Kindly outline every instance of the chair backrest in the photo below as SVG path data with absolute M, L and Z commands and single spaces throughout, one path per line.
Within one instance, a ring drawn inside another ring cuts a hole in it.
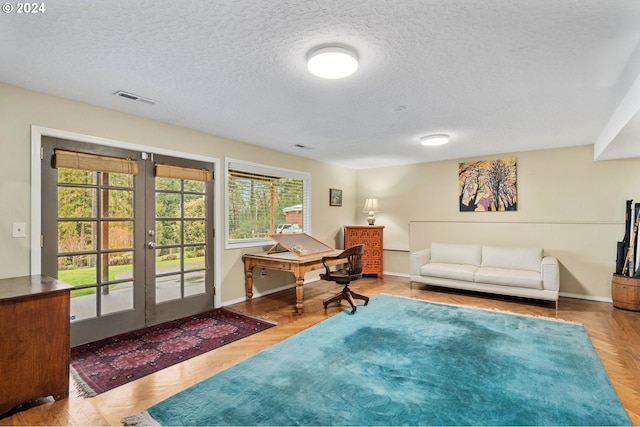
M 362 258 L 364 251 L 364 245 L 360 244 L 349 248 L 342 252 L 338 257 L 347 259 L 348 263 L 345 267 L 349 275 L 358 275 L 362 273 L 363 267 Z
M 325 268 L 325 273 L 320 275 L 321 279 L 330 281 L 334 281 L 341 284 L 348 284 L 350 281 L 362 278 L 363 265 L 362 258 L 364 251 L 364 244 L 351 247 L 339 254 L 334 256 L 326 256 L 322 258 L 322 262 Z M 333 271 L 331 269 L 331 265 L 337 265 L 332 262 L 337 260 L 346 260 L 346 262 L 338 262 L 339 267 Z

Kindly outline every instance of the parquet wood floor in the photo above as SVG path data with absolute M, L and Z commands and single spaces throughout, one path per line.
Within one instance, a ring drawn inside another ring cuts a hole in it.
M 278 326 L 184 362 L 92 398 L 78 397 L 71 380 L 70 398 L 57 401 L 47 398 L 30 403 L 0 418 L 0 425 L 121 425 L 120 419 L 138 412 L 228 367 L 337 313 L 347 306 L 332 305 L 324 312 L 322 301 L 340 290 L 335 284 L 319 281 L 305 285 L 305 313 L 301 315 L 294 314 L 295 293 L 293 289 L 235 304 L 233 308 L 265 317 L 279 322 Z M 561 298 L 557 318 L 582 323 L 586 328 L 624 407 L 635 425 L 640 425 L 640 313 L 615 309 L 612 304 L 567 298 Z M 383 293 L 422 299 L 437 302 L 508 311 L 535 316 L 557 317 L 554 303 L 486 296 L 430 288 L 415 284 L 411 287 L 408 279 L 390 276 L 383 279 L 365 278 L 352 284 L 354 291 L 370 296 Z M 562 401 L 562 396 L 554 397 Z

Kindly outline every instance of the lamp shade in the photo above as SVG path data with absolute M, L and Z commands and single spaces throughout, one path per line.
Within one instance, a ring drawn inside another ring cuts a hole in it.
M 367 198 L 365 202 L 364 209 L 363 207 L 363 212 L 377 212 L 380 210 L 378 200 L 375 198 Z

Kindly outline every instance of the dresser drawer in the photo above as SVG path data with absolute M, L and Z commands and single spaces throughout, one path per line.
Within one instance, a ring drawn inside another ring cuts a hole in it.
M 381 278 L 383 277 L 383 226 L 344 226 L 344 245 L 345 249 L 360 244 L 364 244 L 365 248 L 363 258 L 363 274 L 374 274 Z

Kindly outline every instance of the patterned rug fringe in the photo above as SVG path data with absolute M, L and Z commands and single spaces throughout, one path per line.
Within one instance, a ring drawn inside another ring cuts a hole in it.
M 76 391 L 80 397 L 86 397 L 84 398 L 94 397 L 98 394 L 86 383 L 72 366 L 70 366 L 70 372 L 73 380 L 75 384 Z
M 121 421 L 125 426 L 137 426 L 141 425 L 146 426 L 160 426 L 161 424 L 156 421 L 147 411 L 143 411 L 138 414 L 122 418 Z

